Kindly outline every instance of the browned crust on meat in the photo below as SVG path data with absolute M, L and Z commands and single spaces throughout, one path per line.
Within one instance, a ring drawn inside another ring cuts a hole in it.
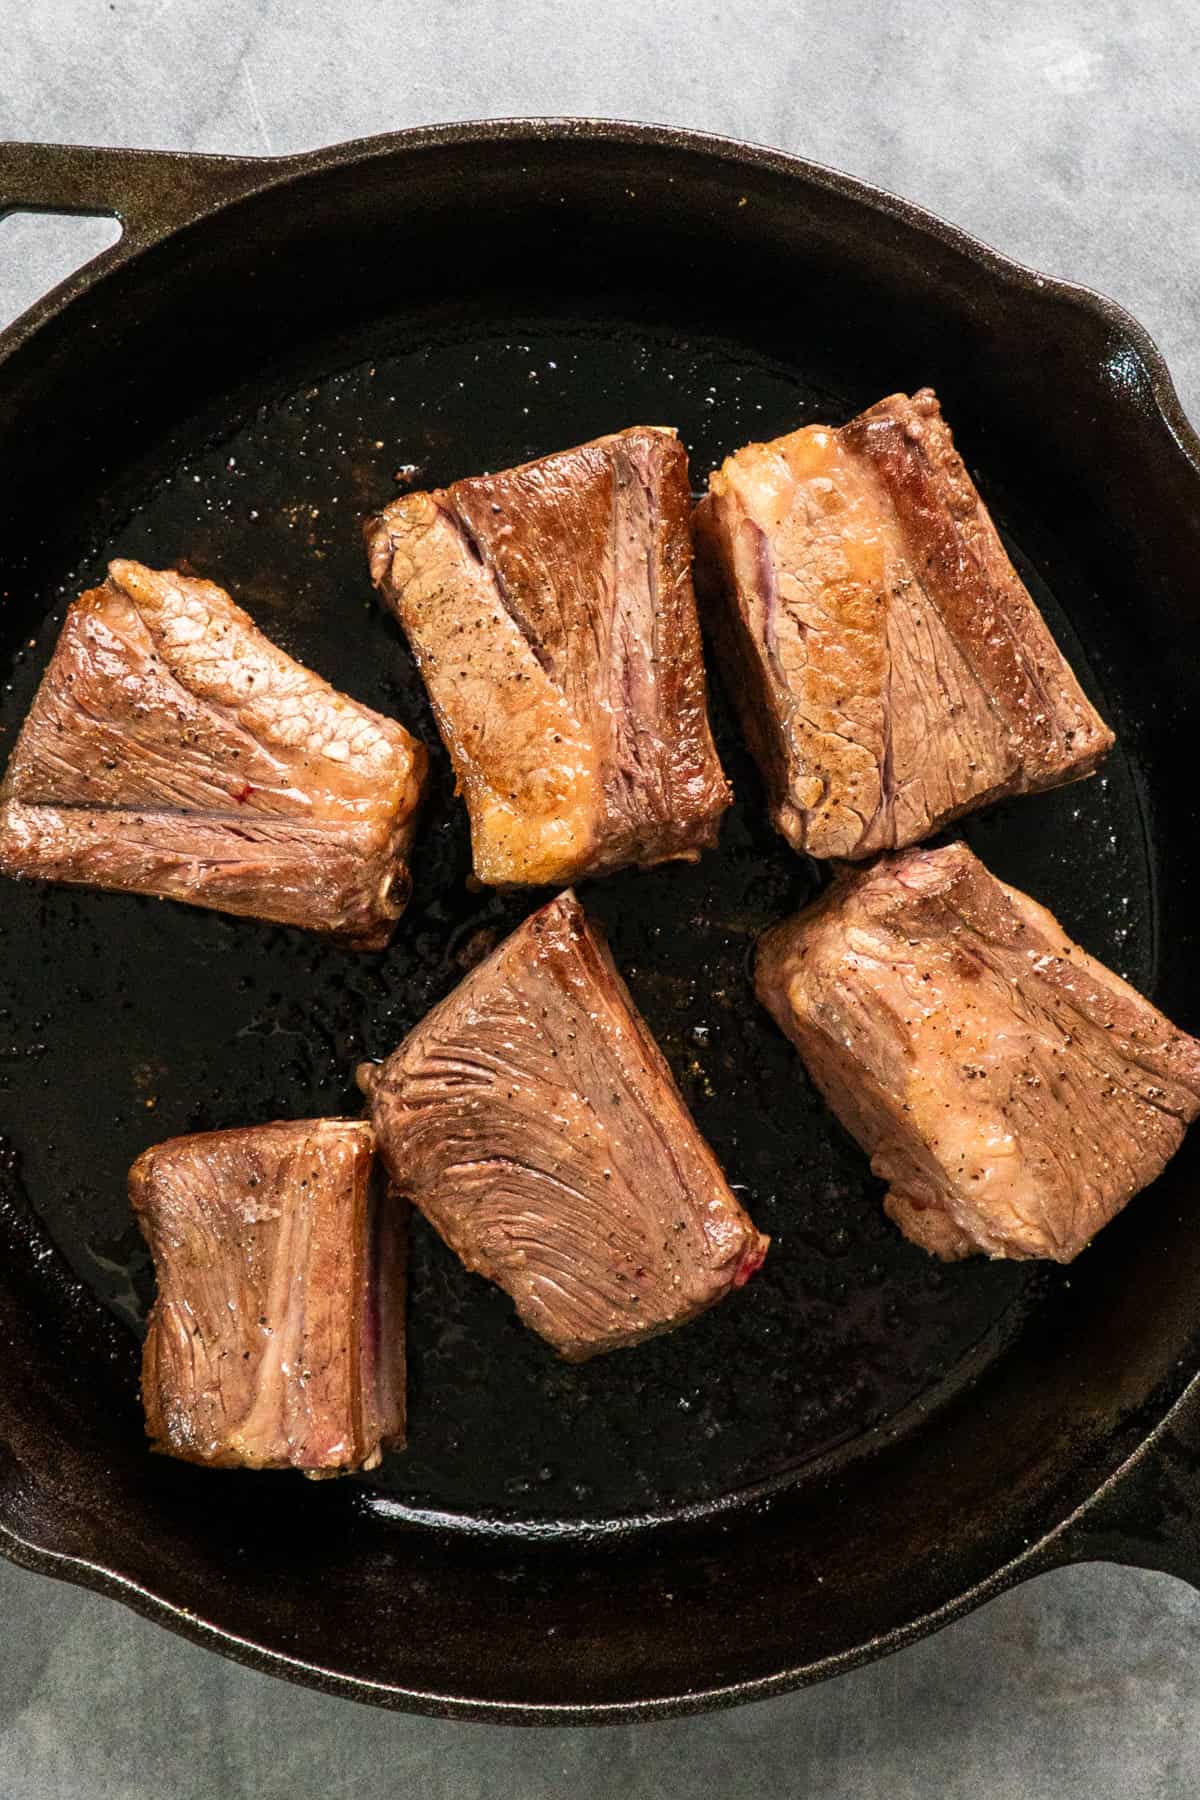
M 755 968 L 757 995 L 799 1050 L 815 1083 L 888 1185 L 885 1208 L 906 1235 L 940 1258 L 953 1259 L 972 1253 L 1070 1261 L 1125 1204 L 1162 1171 L 1200 1110 L 1200 1041 L 1179 1030 L 1150 1003 L 1070 941 L 1046 909 L 994 878 L 962 844 L 889 856 L 836 882 L 815 905 L 764 934 Z
M 636 427 L 505 471 L 464 479 L 434 493 L 407 495 L 392 503 L 367 530 L 372 578 L 409 636 L 471 815 L 476 874 L 493 884 L 564 882 L 625 867 L 694 859 L 714 842 L 731 795 L 715 753 L 708 719 L 706 678 L 692 586 L 687 456 L 673 431 Z
M 841 430 L 844 440 L 873 465 L 893 503 L 913 564 L 936 601 L 942 617 L 1006 722 L 1021 765 L 1008 791 L 1037 791 L 1090 775 L 1116 739 L 1088 700 L 1004 548 L 992 520 L 956 448 L 933 389 L 925 388 L 913 395 L 893 394 L 859 415 Z
M 1085 696 L 1010 560 L 951 439 L 934 394 L 926 388 L 914 396 L 892 395 L 838 430 L 811 426 L 766 445 L 747 445 L 710 477 L 710 492 L 696 510 L 697 590 L 766 785 L 775 824 L 793 846 L 817 856 L 857 859 L 912 843 L 996 797 L 1048 788 L 1089 775 L 1112 744 L 1113 736 Z M 920 700 L 929 730 L 915 732 Z
M 206 1466 L 301 1470 L 317 1477 L 376 1465 L 383 1447 L 404 1444 L 404 1292 L 406 1269 L 406 1205 L 375 1182 L 374 1134 L 366 1121 L 325 1119 L 285 1122 L 179 1137 L 151 1147 L 132 1165 L 129 1199 L 153 1255 L 160 1289 L 148 1322 L 141 1375 L 147 1430 L 155 1450 Z
M 120 889 L 335 934 L 360 948 L 384 948 L 412 886 L 407 865 L 427 767 L 426 751 L 401 725 L 338 693 L 271 643 L 222 589 L 206 581 L 116 560 L 107 582 L 73 602 L 0 788 L 0 874 Z
M 381 1069 L 360 1072 L 382 1153 L 396 1186 L 417 1205 L 469 1268 L 495 1281 L 510 1294 L 523 1321 L 570 1361 L 633 1345 L 693 1318 L 755 1272 L 768 1243 L 744 1214 L 685 1106 L 665 1059 L 637 1012 L 607 948 L 570 892 L 527 920 L 421 1023 Z

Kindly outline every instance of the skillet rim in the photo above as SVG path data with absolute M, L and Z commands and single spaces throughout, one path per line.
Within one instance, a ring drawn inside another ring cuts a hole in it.
M 173 234 L 254 196 L 284 189 L 322 171 L 454 146 L 584 141 L 674 152 L 728 167 L 767 171 L 809 190 L 825 191 L 936 241 L 1008 287 L 1100 319 L 1141 364 L 1156 418 L 1200 487 L 1200 438 L 1185 415 L 1165 360 L 1145 327 L 1121 304 L 1083 285 L 1043 274 L 917 204 L 837 169 L 762 145 L 681 127 L 612 119 L 548 116 L 474 120 L 413 127 L 277 157 L 245 157 L 14 142 L 0 143 L 0 219 L 17 210 L 116 215 L 124 227 L 117 242 L 67 277 L 0 332 L 0 382 L 11 357 L 80 296 Z M 1167 1489 L 1179 1504 L 1180 1462 L 1197 1493 L 1189 1440 L 1200 1438 L 1200 1376 L 1198 1372 L 1136 1448 L 1076 1509 L 976 1584 L 942 1605 L 843 1652 L 743 1681 L 649 1698 L 583 1704 L 493 1701 L 407 1689 L 295 1658 L 199 1617 L 106 1564 L 41 1545 L 0 1520 L 0 1553 L 16 1564 L 113 1597 L 179 1635 L 260 1671 L 360 1702 L 432 1716 L 510 1724 L 612 1724 L 682 1716 L 769 1697 L 820 1681 L 913 1643 L 1025 1579 L 1070 1562 L 1106 1558 L 1171 1571 L 1200 1586 L 1200 1504 L 1194 1497 L 1163 1542 L 1139 1527 L 1140 1514 Z
M 409 127 L 275 157 L 0 140 L 0 220 L 15 211 L 110 214 L 123 222 L 122 237 L 77 269 L 0 330 L 0 370 L 13 352 L 82 292 L 168 236 L 241 201 L 324 170 L 449 145 L 586 140 L 671 149 L 745 167 L 766 170 L 849 199 L 934 238 L 1011 285 L 1066 302 L 1108 324 L 1130 341 L 1147 373 L 1156 408 L 1175 445 L 1200 477 L 1200 434 L 1185 414 L 1166 361 L 1146 327 L 1121 303 L 1085 284 L 1046 274 L 918 204 L 846 171 L 752 141 L 676 126 L 574 115 L 514 116 Z M 59 157 L 75 166 L 96 162 L 101 180 L 90 198 L 54 199 L 54 170 Z M 31 198 L 5 193 L 6 165 L 32 152 L 37 193 Z M 176 199 L 160 189 L 182 171 L 195 175 L 196 186 Z M 102 195 L 105 169 L 116 174 L 116 194 Z

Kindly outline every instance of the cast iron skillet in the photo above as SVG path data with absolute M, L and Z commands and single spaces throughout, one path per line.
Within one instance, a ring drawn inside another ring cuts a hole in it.
M 757 1282 L 675 1337 L 580 1368 L 563 1367 L 419 1225 L 412 1297 L 411 1450 L 373 1478 L 335 1483 L 207 1473 L 146 1454 L 135 1383 L 150 1274 L 123 1197 L 126 1167 L 147 1143 L 180 1130 L 355 1108 L 354 1063 L 386 1052 L 458 976 L 461 945 L 480 926 L 506 931 L 535 902 L 470 892 L 462 818 L 443 763 L 416 855 L 416 895 L 389 954 L 357 956 L 303 935 L 125 897 L 6 884 L 0 897 L 0 1332 L 0 1547 L 17 1562 L 107 1591 L 196 1640 L 270 1671 L 381 1705 L 500 1720 L 608 1721 L 697 1710 L 812 1681 L 913 1640 L 1022 1578 L 1067 1561 L 1108 1555 L 1200 1579 L 1198 1138 L 1071 1270 L 930 1263 L 881 1218 L 877 1189 L 750 994 L 746 963 L 755 932 L 811 895 L 823 877 L 769 832 L 753 771 L 729 722 L 717 672 L 714 702 L 722 753 L 740 795 L 720 850 L 696 867 L 614 878 L 585 889 L 701 1123 L 775 1249 Z M 678 423 L 698 482 L 724 451 L 815 418 L 837 420 L 894 388 L 933 384 L 1018 560 L 1121 741 L 1102 778 L 973 821 L 967 834 L 992 867 L 1050 904 L 1073 933 L 1194 1031 L 1200 1024 L 1194 888 L 1200 843 L 1193 761 L 1200 702 L 1200 456 L 1160 360 L 1141 329 L 1111 303 L 1027 272 L 904 203 L 786 156 L 674 131 L 591 122 L 529 121 L 434 128 L 269 162 L 11 144 L 0 150 L 0 206 L 116 213 L 126 235 L 0 337 L 1 756 L 7 754 L 69 598 L 115 553 L 190 565 L 225 582 L 290 651 L 437 742 L 404 645 L 368 591 L 358 521 L 395 491 L 394 472 L 432 484 L 638 422 Z

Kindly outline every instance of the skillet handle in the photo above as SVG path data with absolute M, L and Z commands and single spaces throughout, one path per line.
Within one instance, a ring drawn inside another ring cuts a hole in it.
M 122 254 L 126 255 L 181 227 L 224 200 L 236 198 L 268 184 L 291 159 L 266 159 L 6 141 L 0 144 L 0 217 L 17 210 L 101 214 L 115 217 L 123 224 Z

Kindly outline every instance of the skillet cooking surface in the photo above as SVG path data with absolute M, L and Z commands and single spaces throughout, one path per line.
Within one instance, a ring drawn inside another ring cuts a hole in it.
M 490 317 L 446 331 L 393 315 L 353 342 L 327 340 L 174 430 L 167 462 L 148 454 L 120 493 L 85 508 L 71 568 L 46 547 L 33 586 L 4 615 L 0 758 L 7 758 L 71 596 L 100 579 L 110 554 L 187 567 L 222 583 L 287 650 L 357 698 L 403 719 L 434 751 L 433 795 L 414 852 L 415 895 L 387 954 L 362 956 L 307 935 L 123 896 L 5 883 L 0 910 L 0 1115 L 17 1182 L 79 1278 L 121 1322 L 119 1358 L 131 1392 L 152 1272 L 124 1196 L 127 1167 L 147 1144 L 179 1132 L 358 1109 L 355 1062 L 385 1055 L 463 972 L 457 956 L 477 929 L 505 934 L 545 896 L 471 892 L 466 821 L 402 635 L 375 602 L 365 570 L 360 520 L 395 494 L 394 470 L 423 486 L 506 465 L 634 423 L 676 423 L 689 450 L 695 487 L 727 451 L 814 420 L 839 422 L 883 392 L 831 387 L 820 363 L 776 362 L 734 343 L 606 318 Z M 815 894 L 824 877 L 769 829 L 758 782 L 715 677 L 712 701 L 721 756 L 739 796 L 716 852 L 694 867 L 622 875 L 582 887 L 702 1129 L 757 1223 L 776 1240 L 763 1272 L 749 1287 L 675 1335 L 574 1368 L 517 1325 L 508 1300 L 460 1266 L 418 1219 L 410 1301 L 410 1449 L 357 1485 L 380 1514 L 434 1513 L 473 1532 L 557 1527 L 712 1506 L 824 1458 L 854 1456 L 917 1424 L 1001 1354 L 1037 1309 L 1056 1307 L 1071 1272 L 974 1261 L 947 1270 L 904 1242 L 880 1211 L 881 1188 L 805 1081 L 797 1059 L 753 1000 L 748 967 L 755 934 Z M 1072 936 L 1147 992 L 1155 986 L 1153 875 L 1136 771 L 1120 745 L 1097 780 L 1009 804 L 967 823 L 964 834 L 993 870 L 1051 906 Z M 1044 551 L 1027 508 L 1012 553 L 1101 712 L 1121 729 L 1118 685 L 1092 638 L 1090 663 L 1069 623 L 1080 602 L 1057 564 L 1054 595 L 1037 576 Z M 197 1507 L 219 1501 L 222 1481 L 262 1483 L 279 1509 L 302 1492 L 290 1478 L 179 1474 Z M 960 431 L 960 445 L 1003 529 L 1008 511 L 976 443 Z M 896 356 L 889 383 L 913 390 L 933 371 Z

